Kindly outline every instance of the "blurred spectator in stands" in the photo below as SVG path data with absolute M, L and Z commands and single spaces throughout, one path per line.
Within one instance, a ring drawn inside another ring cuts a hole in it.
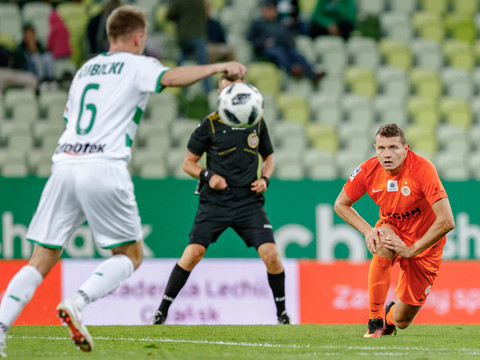
M 307 25 L 299 18 L 300 8 L 298 0 L 276 0 L 278 16 L 281 22 L 290 29 L 293 33 L 297 34 L 301 34 L 305 35 L 308 34 Z
M 38 86 L 38 81 L 37 77 L 33 74 L 29 72 L 21 70 L 13 69 L 10 66 L 13 59 L 13 52 L 7 48 L 0 44 L 0 94 L 2 94 L 6 87 L 24 87 L 36 91 Z
M 354 0 L 318 0 L 312 16 L 310 26 L 310 36 L 314 38 L 320 35 L 334 35 L 343 37 L 346 41 L 349 37 L 351 32 L 354 28 L 356 17 L 356 8 Z
M 209 1 L 206 1 L 205 3 L 207 11 L 207 31 L 208 47 L 209 62 L 212 63 L 223 61 L 235 61 L 235 56 L 234 49 L 226 43 L 225 33 L 219 21 L 211 17 L 211 5 Z
M 47 41 L 47 50 L 51 51 L 53 55 L 54 59 L 68 58 L 72 52 L 70 42 L 69 32 L 65 25 L 63 21 L 56 10 L 52 10 L 49 16 L 49 21 L 50 27 L 48 36 Z
M 194 58 L 200 65 L 209 64 L 207 45 L 207 10 L 204 0 L 171 0 L 167 15 L 168 19 L 174 21 L 176 25 L 177 36 L 181 52 L 179 61 L 179 65 L 189 58 Z M 213 88 L 212 79 L 209 77 L 203 80 L 204 87 L 206 95 Z
M 56 88 L 58 85 L 55 80 L 54 65 L 54 60 L 51 52 L 45 51 L 45 50 L 37 39 L 35 29 L 30 23 L 23 26 L 23 39 L 16 49 L 13 56 L 13 68 L 28 71 L 36 75 L 40 83 L 40 89 L 41 91 L 47 88 Z
M 257 57 L 265 58 L 273 62 L 280 68 L 284 70 L 288 73 L 298 78 L 305 76 L 309 78 L 315 83 L 323 76 L 323 73 L 317 74 L 303 56 L 296 50 L 295 45 L 294 37 L 291 31 L 278 20 L 278 14 L 275 0 L 267 0 L 262 4 L 261 17 L 253 22 L 249 30 L 248 39 L 253 43 Z
M 99 53 L 108 51 L 109 47 L 109 44 L 106 32 L 106 20 L 112 11 L 121 5 L 121 0 L 110 0 L 104 4 L 102 11 L 97 15 L 90 19 L 87 25 L 87 32 L 88 42 L 90 49 L 90 57 Z

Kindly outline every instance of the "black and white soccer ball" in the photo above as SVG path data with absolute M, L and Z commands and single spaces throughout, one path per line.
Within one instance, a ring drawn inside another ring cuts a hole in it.
M 263 97 L 256 87 L 250 84 L 242 83 L 235 83 L 223 89 L 218 98 L 218 113 L 222 121 L 228 126 L 240 128 L 248 128 L 254 126 L 263 117 Z

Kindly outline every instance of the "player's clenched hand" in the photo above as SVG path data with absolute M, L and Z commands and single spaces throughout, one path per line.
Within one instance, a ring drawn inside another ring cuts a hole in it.
M 410 249 L 402 240 L 400 237 L 395 234 L 387 234 L 389 235 L 385 235 L 382 239 L 382 243 L 384 247 L 396 253 L 402 257 L 405 258 L 411 258 L 412 256 Z
M 380 242 L 380 238 L 379 233 L 381 230 L 377 228 L 371 228 L 371 229 L 365 236 L 365 240 L 368 250 L 373 254 L 375 254 L 378 246 Z
M 240 63 L 235 61 L 231 61 L 231 62 L 224 63 L 220 63 L 217 65 L 221 67 L 220 68 L 218 72 L 224 72 L 228 74 L 229 75 L 238 75 L 242 77 L 247 73 L 247 69 L 244 65 Z
M 215 190 L 225 190 L 228 186 L 228 185 L 225 179 L 221 176 L 217 174 L 214 174 L 211 178 L 209 182 L 210 189 L 211 188 Z
M 251 190 L 259 194 L 265 192 L 267 188 L 267 184 L 266 180 L 262 178 L 262 179 L 255 180 L 255 181 L 251 183 Z

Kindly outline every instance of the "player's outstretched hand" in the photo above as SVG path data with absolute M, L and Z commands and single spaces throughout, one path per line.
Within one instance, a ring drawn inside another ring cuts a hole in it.
M 211 178 L 209 182 L 210 189 L 211 188 L 215 190 L 225 190 L 228 186 L 228 185 L 225 179 L 221 176 L 217 174 L 214 174 Z
M 380 242 L 380 234 L 379 236 L 380 229 L 376 228 L 371 228 L 371 230 L 365 235 L 365 239 L 366 245 L 369 251 L 373 254 L 375 254 L 378 246 Z
M 251 183 L 251 190 L 259 194 L 261 193 L 265 193 L 267 188 L 267 183 L 265 179 L 261 178 L 262 179 L 258 179 Z
M 240 63 L 235 61 L 231 61 L 231 62 L 222 63 L 218 63 L 219 68 L 217 72 L 220 73 L 226 73 L 229 75 L 238 75 L 242 77 L 246 76 L 247 70 L 247 69 L 244 65 Z

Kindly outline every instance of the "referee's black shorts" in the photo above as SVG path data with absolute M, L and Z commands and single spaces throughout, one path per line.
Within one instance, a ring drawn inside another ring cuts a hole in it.
M 256 248 L 265 243 L 274 243 L 273 230 L 263 206 L 264 201 L 263 196 L 253 195 L 250 197 L 239 199 L 223 199 L 226 201 L 217 201 L 201 200 L 190 235 L 190 244 L 198 244 L 203 245 L 206 249 L 212 243 L 229 227 L 230 227 L 242 238 L 247 246 Z

